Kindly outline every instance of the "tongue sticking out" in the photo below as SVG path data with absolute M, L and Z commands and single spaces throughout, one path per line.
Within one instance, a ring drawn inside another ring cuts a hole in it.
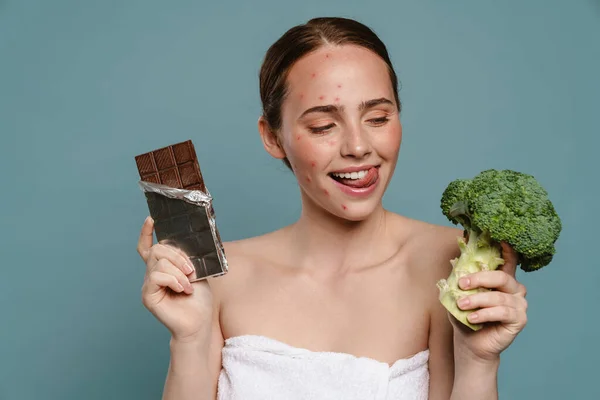
M 348 179 L 332 176 L 334 180 L 343 184 L 350 187 L 357 188 L 364 188 L 372 185 L 377 180 L 378 176 L 378 172 L 377 168 L 371 168 L 368 172 L 363 178 L 359 179 Z

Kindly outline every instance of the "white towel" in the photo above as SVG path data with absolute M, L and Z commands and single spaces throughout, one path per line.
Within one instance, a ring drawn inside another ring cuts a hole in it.
M 426 400 L 428 396 L 429 378 L 428 362 L 429 358 L 429 350 L 424 350 L 411 357 L 396 361 L 391 367 L 387 364 L 373 359 L 342 353 L 326 352 L 318 352 L 297 348 L 267 337 L 250 335 L 245 335 L 226 339 L 222 354 L 222 369 L 219 377 L 218 400 L 387 400 L 395 399 Z

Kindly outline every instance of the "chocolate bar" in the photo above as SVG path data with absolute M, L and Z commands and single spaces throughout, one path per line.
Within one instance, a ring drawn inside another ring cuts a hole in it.
M 202 176 L 197 159 L 195 149 L 191 140 L 158 149 L 135 157 L 136 162 L 141 179 L 146 182 L 161 184 L 174 188 L 179 188 L 191 190 L 198 190 L 206 192 L 206 188 Z
M 135 157 L 138 170 L 141 179 L 139 184 L 145 195 L 150 214 L 155 222 L 155 233 L 159 243 L 168 244 L 181 250 L 188 256 L 195 270 L 189 277 L 190 282 L 226 274 L 228 267 L 221 239 L 217 228 L 211 197 L 204 182 L 193 144 L 190 140 L 161 148 Z

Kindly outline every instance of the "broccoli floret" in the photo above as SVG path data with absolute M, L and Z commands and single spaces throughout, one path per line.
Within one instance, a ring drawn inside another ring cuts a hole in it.
M 530 175 L 509 170 L 495 170 L 491 169 L 482 172 L 472 179 L 457 179 L 448 185 L 441 198 L 441 208 L 444 215 L 455 225 L 461 224 L 466 236 L 457 239 L 461 253 L 459 257 L 451 261 L 453 269 L 448 279 L 442 279 L 437 284 L 440 294 L 440 301 L 449 312 L 458 320 L 474 330 L 480 329 L 482 325 L 468 323 L 467 316 L 475 310 L 463 311 L 458 308 L 456 302 L 459 298 L 487 289 L 480 289 L 463 291 L 458 286 L 458 280 L 464 275 L 484 270 L 494 270 L 503 264 L 500 242 L 506 242 L 516 251 L 521 269 L 527 272 L 538 270 L 551 262 L 555 253 L 555 243 L 559 236 L 562 228 L 561 221 L 544 188 Z

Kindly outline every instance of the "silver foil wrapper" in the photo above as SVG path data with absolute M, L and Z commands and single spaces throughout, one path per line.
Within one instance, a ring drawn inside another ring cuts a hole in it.
M 216 218 L 212 203 L 212 197 L 208 191 L 178 189 L 163 185 L 142 181 L 138 183 L 147 200 L 150 216 L 154 219 L 156 236 L 159 243 L 171 246 L 181 250 L 190 259 L 195 271 L 187 276 L 191 282 L 224 275 L 229 271 L 223 245 L 216 224 Z

